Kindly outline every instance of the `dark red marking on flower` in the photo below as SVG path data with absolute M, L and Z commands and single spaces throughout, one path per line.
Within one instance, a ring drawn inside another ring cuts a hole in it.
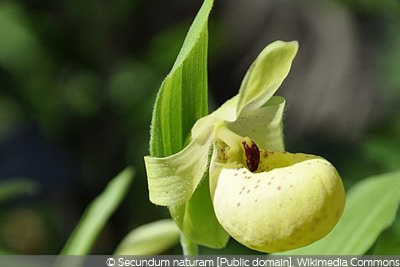
M 251 141 L 251 146 L 245 141 L 242 142 L 244 149 L 246 158 L 246 162 L 248 169 L 252 172 L 256 171 L 258 168 L 259 163 L 260 159 L 260 153 L 258 148 L 254 141 Z

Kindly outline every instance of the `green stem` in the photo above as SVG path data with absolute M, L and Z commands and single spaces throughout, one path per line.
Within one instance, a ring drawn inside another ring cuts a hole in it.
M 182 232 L 180 238 L 181 248 L 182 246 L 183 255 L 188 256 L 198 255 L 198 248 L 197 244 L 188 239 Z

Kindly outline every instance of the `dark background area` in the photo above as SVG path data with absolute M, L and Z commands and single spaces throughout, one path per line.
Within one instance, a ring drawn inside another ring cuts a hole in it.
M 157 219 L 169 217 L 168 210 L 149 203 L 143 157 L 148 154 L 149 127 L 153 103 L 160 84 L 172 66 L 187 31 L 202 2 L 198 0 L 181 1 L 175 0 L 57 1 L 35 0 L 29 1 L 0 1 L 0 181 L 25 178 L 35 181 L 39 187 L 35 194 L 0 204 L 0 248 L 11 253 L 32 254 L 57 254 L 60 250 L 89 202 L 99 194 L 110 179 L 128 165 L 136 167 L 136 176 L 128 196 L 102 232 L 92 252 L 96 254 L 111 254 L 118 243 L 133 228 Z M 244 73 L 263 47 L 276 39 L 299 40 L 300 49 L 288 78 L 278 93 L 288 99 L 284 122 L 287 151 L 320 154 L 336 165 L 347 187 L 368 176 L 398 169 L 400 158 L 400 31 L 400 2 L 393 0 L 376 1 L 248 0 L 216 0 L 210 21 L 209 58 L 209 80 L 210 112 L 237 92 Z M 379 238 L 378 245 L 381 253 L 394 254 L 400 252 L 400 225 L 398 221 Z M 232 241 L 224 253 L 251 253 Z M 180 253 L 179 247 L 169 253 Z

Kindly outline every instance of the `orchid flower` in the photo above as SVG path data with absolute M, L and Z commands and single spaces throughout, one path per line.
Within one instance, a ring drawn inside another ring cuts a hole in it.
M 287 76 L 298 49 L 298 43 L 294 41 L 290 42 L 277 41 L 265 47 L 246 73 L 238 94 L 212 113 L 197 120 L 191 131 L 190 141 L 181 151 L 166 157 L 145 157 L 150 199 L 154 204 L 169 207 L 172 216 L 185 236 L 197 244 L 218 248 L 225 246 L 230 236 L 249 248 L 264 252 L 284 251 L 304 246 L 322 238 L 334 227 L 343 212 L 345 197 L 344 189 L 340 176 L 333 165 L 321 157 L 299 153 L 292 154 L 284 150 L 282 123 L 285 100 L 281 97 L 273 95 Z

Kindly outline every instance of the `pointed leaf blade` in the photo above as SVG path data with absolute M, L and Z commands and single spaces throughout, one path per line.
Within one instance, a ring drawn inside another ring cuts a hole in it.
M 92 201 L 85 211 L 80 221 L 62 250 L 60 255 L 86 255 L 90 250 L 98 234 L 108 219 L 120 203 L 127 192 L 134 175 L 134 170 L 128 167 L 120 173 L 113 179 L 109 183 L 106 188 L 97 198 Z
M 153 113 L 152 122 L 150 144 L 150 156 L 164 157 L 177 152 L 183 148 L 188 137 L 191 129 L 196 120 L 208 113 L 207 72 L 208 31 L 207 26 L 208 18 L 213 2 L 212 0 L 206 0 L 201 8 L 188 32 L 180 52 L 171 71 L 162 84 L 157 97 Z

